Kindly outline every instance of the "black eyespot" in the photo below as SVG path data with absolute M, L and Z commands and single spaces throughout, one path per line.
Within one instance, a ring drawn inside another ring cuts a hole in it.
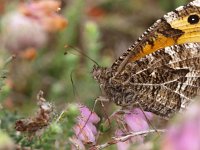
M 200 19 L 198 15 L 194 14 L 196 15 L 190 15 L 188 18 L 188 22 L 191 24 L 197 24 L 198 23 Z

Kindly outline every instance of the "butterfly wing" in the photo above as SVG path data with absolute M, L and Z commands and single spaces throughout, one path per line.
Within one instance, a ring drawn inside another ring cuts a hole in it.
M 125 89 L 131 89 L 134 94 L 131 99 L 128 99 L 134 103 L 139 103 L 144 110 L 152 112 L 156 114 L 164 117 L 168 117 L 179 110 L 185 108 L 192 100 L 196 96 L 200 93 L 200 43 L 189 43 L 187 44 L 175 45 L 158 50 L 134 62 L 131 62 L 127 64 L 122 72 L 118 75 L 113 80 L 121 79 L 122 87 Z M 125 91 L 123 94 L 127 92 Z

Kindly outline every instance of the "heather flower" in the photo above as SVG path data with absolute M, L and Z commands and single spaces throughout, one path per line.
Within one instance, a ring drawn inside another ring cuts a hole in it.
M 57 11 L 60 7 L 60 2 L 52 0 L 47 0 L 45 1 L 35 1 L 28 3 L 20 3 L 18 9 L 11 13 L 4 15 L 1 23 L 2 31 L 2 38 L 3 44 L 5 48 L 15 53 L 19 53 L 22 51 L 30 50 L 31 48 L 31 51 L 26 52 L 26 54 L 22 56 L 28 56 L 32 57 L 35 56 L 33 49 L 37 49 L 41 48 L 45 46 L 48 39 L 48 35 L 50 32 L 54 32 L 62 29 L 66 27 L 67 23 L 66 19 L 65 19 L 57 13 Z
M 91 123 L 85 123 L 85 121 L 79 120 L 77 125 L 74 127 L 75 133 L 77 135 L 78 139 L 79 139 L 85 143 L 95 143 L 95 134 L 97 133 L 95 129 L 94 131 L 94 125 L 93 127 Z
M 122 142 L 118 142 L 117 145 L 117 149 L 120 150 L 128 150 L 130 146 L 130 141 L 129 140 Z M 116 136 L 122 136 L 123 134 L 124 133 L 120 130 L 117 130 L 115 133 Z
M 131 109 L 130 113 L 125 114 L 124 116 L 124 120 L 125 122 L 128 126 L 129 131 L 135 132 L 142 131 L 149 129 L 149 125 L 147 121 L 147 119 L 151 120 L 152 118 L 152 114 L 148 112 L 141 112 L 143 111 L 137 108 L 132 110 Z
M 18 12 L 14 12 L 16 13 L 12 13 L 6 16 L 5 15 L 2 22 L 3 24 L 3 40 L 5 48 L 15 53 L 22 50 L 26 50 L 28 48 L 32 48 L 32 47 L 36 48 L 40 48 L 44 46 L 46 44 L 47 40 L 47 33 L 43 30 L 42 26 L 35 21 L 30 20 L 29 18 L 25 16 Z
M 180 119 L 180 121 L 172 125 L 169 129 L 165 136 L 163 141 L 162 148 L 164 150 L 200 150 L 200 110 L 199 108 L 200 104 L 198 103 L 192 105 L 191 106 L 187 111 L 182 119 Z
M 76 136 L 76 144 L 79 143 L 81 148 L 83 144 L 95 144 L 96 142 L 96 137 L 95 137 L 97 134 L 97 130 L 95 126 L 100 120 L 100 118 L 95 114 L 97 113 L 92 112 L 85 106 L 79 105 L 80 111 L 80 116 L 77 117 L 77 123 L 74 127 L 74 131 Z
M 69 140 L 73 143 L 73 144 L 71 148 L 71 150 L 85 150 L 86 149 L 84 145 L 81 140 L 78 139 L 74 137 Z
M 140 109 L 136 108 L 134 108 L 123 116 L 124 124 L 125 129 L 121 130 L 117 130 L 115 134 L 116 134 L 116 136 L 122 135 L 122 134 L 126 135 L 127 132 L 137 132 L 147 130 L 149 129 L 149 125 L 147 119 L 150 121 L 152 119 L 153 115 L 149 112 L 144 112 Z M 138 141 L 141 142 L 143 141 L 143 137 L 141 136 L 139 137 L 135 137 L 124 142 L 119 142 L 118 141 L 117 146 L 119 150 L 123 149 L 124 150 L 128 150 L 130 145 L 130 142 Z
M 99 122 L 100 120 L 98 116 L 97 116 L 95 112 L 90 113 L 92 112 L 85 106 L 80 105 L 80 107 L 79 105 L 80 109 L 82 120 L 83 118 L 86 122 L 87 119 L 90 119 L 88 121 L 95 124 Z
M 57 13 L 60 8 L 61 3 L 59 1 L 51 0 L 48 0 L 44 1 L 37 1 L 30 3 L 24 3 L 20 5 L 20 9 L 19 9 L 22 14 L 33 20 L 37 20 L 37 21 L 46 31 L 51 32 L 57 31 L 66 27 L 67 23 L 67 20 L 63 17 L 57 14 Z

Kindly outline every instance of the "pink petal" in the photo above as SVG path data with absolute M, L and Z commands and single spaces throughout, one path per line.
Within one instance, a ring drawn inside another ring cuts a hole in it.
M 164 150 L 169 150 L 167 149 L 174 150 L 200 150 L 200 111 L 199 107 L 200 105 L 199 103 L 195 103 L 189 107 L 187 111 L 183 117 L 181 121 L 180 119 L 179 122 L 174 125 L 172 125 L 166 134 L 163 141 L 162 148 Z
M 95 112 L 92 112 L 92 115 L 91 112 L 86 106 L 80 105 L 79 108 L 80 106 L 81 116 L 85 119 L 83 120 L 87 120 L 89 116 L 90 118 L 89 119 L 88 122 L 91 122 L 96 124 L 97 123 L 101 120 L 100 119 L 96 114 Z
M 78 146 L 76 147 L 73 145 L 71 145 L 71 150 L 75 150 L 80 149 L 81 150 L 85 150 L 85 147 L 83 143 L 81 143 L 83 142 L 78 139 L 74 137 L 71 139 L 74 144 Z
M 117 149 L 120 150 L 128 150 L 130 147 L 130 143 L 128 139 L 127 141 L 123 142 L 118 142 L 117 145 Z M 123 134 L 124 133 L 120 130 L 117 130 L 115 133 L 116 136 L 119 136 Z
M 31 47 L 38 48 L 44 47 L 47 41 L 47 35 L 42 26 L 36 21 L 32 20 L 25 16 L 17 12 L 15 13 L 9 14 L 9 15 L 4 17 L 2 20 L 3 26 L 2 26 L 4 30 L 3 35 L 3 39 L 4 45 L 7 49 L 16 52 L 20 52 L 18 51 L 24 50 Z
M 91 130 L 94 135 L 98 134 L 97 133 L 97 130 L 95 126 L 91 123 L 90 122 L 86 124 L 88 125 L 88 126 Z
M 200 148 L 200 134 L 198 132 L 199 126 L 193 122 L 189 122 L 178 128 L 171 128 L 168 133 L 167 136 L 167 140 L 168 142 L 174 150 L 199 150 Z
M 78 138 L 79 139 L 85 143 L 95 143 L 95 135 L 93 134 L 93 130 L 95 129 L 91 129 L 91 125 L 85 124 L 85 122 L 81 120 L 79 120 L 79 122 L 74 128 L 75 133 Z
M 149 126 L 146 120 L 142 119 L 144 118 L 142 117 L 141 116 L 129 113 L 130 114 L 126 114 L 124 117 L 124 119 L 128 126 L 131 130 L 132 131 L 136 131 L 134 132 L 141 131 L 149 129 Z
M 148 118 L 150 121 L 153 117 L 153 114 L 149 112 L 145 111 L 144 112 L 139 108 L 135 108 L 131 110 L 131 113 L 135 114 L 141 117 L 145 120 Z

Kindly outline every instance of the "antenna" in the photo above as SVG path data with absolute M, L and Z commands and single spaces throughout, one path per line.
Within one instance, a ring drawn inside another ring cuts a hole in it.
M 79 97 L 75 84 L 74 85 L 73 74 L 74 70 L 72 70 L 70 74 L 70 78 L 73 89 L 73 94 L 76 99 L 79 100 Z
M 100 65 L 93 59 L 89 57 L 89 56 L 82 52 L 78 49 L 74 47 L 69 45 L 65 45 L 64 48 L 71 48 L 77 52 L 84 56 L 90 60 L 98 66 Z M 66 52 L 65 50 L 64 55 L 68 54 L 67 50 Z

